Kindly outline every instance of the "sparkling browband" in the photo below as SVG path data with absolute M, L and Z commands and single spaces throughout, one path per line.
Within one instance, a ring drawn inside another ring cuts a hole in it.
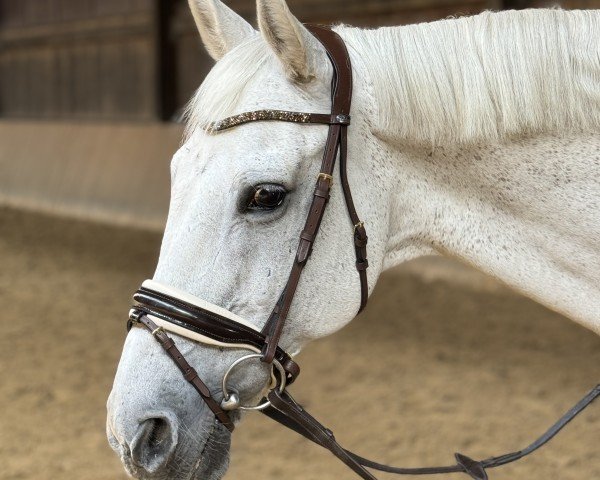
M 288 122 L 305 123 L 309 123 L 311 119 L 311 113 L 306 113 L 294 112 L 279 110 L 270 110 L 268 109 L 249 112 L 245 112 L 234 116 L 228 117 L 220 121 L 215 122 L 209 126 L 209 131 L 217 132 L 235 127 L 247 123 L 257 121 L 275 120 Z
M 322 124 L 331 125 L 335 124 L 344 125 L 349 125 L 351 120 L 349 115 L 340 114 L 333 116 L 329 114 L 309 113 L 266 109 L 256 111 L 246 112 L 226 118 L 208 125 L 207 130 L 209 132 L 214 133 L 229 129 L 247 123 L 258 121 L 278 121 L 309 124 Z

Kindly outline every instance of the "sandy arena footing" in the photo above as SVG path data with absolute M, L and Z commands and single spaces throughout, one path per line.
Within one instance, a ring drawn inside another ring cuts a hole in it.
M 452 462 L 454 450 L 479 458 L 525 447 L 600 379 L 600 338 L 570 321 L 510 291 L 484 276 L 449 261 L 426 259 L 384 274 L 366 311 L 346 329 L 307 348 L 298 359 L 304 371 L 293 389 L 294 395 L 331 428 L 344 445 L 376 460 L 409 466 Z M 0 209 L 0 293 L 1 309 L 0 362 L 3 377 L 0 386 L 0 478 L 7 480 L 113 480 L 126 478 L 118 460 L 107 445 L 104 432 L 105 404 L 125 335 L 125 318 L 132 293 L 142 280 L 152 275 L 161 238 L 157 234 L 64 220 Z M 232 463 L 227 479 L 246 480 L 284 478 L 288 480 L 351 479 L 353 475 L 332 456 L 259 415 L 248 415 L 234 435 Z M 600 405 L 595 405 L 540 452 L 518 463 L 490 472 L 492 480 L 600 479 Z M 459 479 L 460 474 L 437 478 Z

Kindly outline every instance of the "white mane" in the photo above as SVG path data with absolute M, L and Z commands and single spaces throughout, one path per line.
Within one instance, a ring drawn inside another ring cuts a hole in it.
M 600 11 L 565 11 L 554 9 L 499 12 L 486 12 L 476 16 L 394 28 L 382 28 L 374 31 L 344 28 L 339 31 L 366 63 L 378 97 L 379 113 L 375 126 L 383 135 L 430 144 L 492 140 L 512 135 L 538 132 L 593 131 L 600 128 Z
M 357 73 L 369 75 L 377 96 L 378 118 L 374 119 L 375 130 L 386 137 L 424 144 L 466 143 L 499 139 L 513 135 L 542 132 L 593 131 L 600 130 L 600 11 L 565 11 L 554 9 L 485 13 L 475 16 L 407 26 L 365 30 L 341 26 L 336 29 L 367 67 L 367 71 Z M 260 68 L 266 68 L 267 60 L 277 61 L 263 40 L 258 36 L 230 52 L 211 71 L 188 107 L 188 133 L 236 112 L 236 105 L 244 88 Z

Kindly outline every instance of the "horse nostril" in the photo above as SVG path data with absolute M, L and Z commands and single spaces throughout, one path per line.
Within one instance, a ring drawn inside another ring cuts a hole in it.
M 163 417 L 146 419 L 139 426 L 135 436 L 130 446 L 131 450 L 131 459 L 135 465 L 149 473 L 154 473 L 167 464 L 177 444 L 177 430 L 174 424 L 169 418 Z

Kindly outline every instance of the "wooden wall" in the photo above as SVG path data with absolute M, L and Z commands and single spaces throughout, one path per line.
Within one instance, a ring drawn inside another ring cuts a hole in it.
M 156 44 L 156 8 L 154 0 L 0 0 L 0 114 L 5 117 L 123 119 L 154 119 L 157 113 Z
M 146 121 L 175 119 L 212 64 L 202 47 L 185 0 L 0 0 L 0 117 L 13 118 Z M 289 0 L 290 9 L 304 22 L 343 22 L 360 26 L 393 25 L 432 20 L 458 14 L 470 14 L 489 8 L 519 8 L 548 2 L 540 0 Z M 255 0 L 227 0 L 227 4 L 252 22 L 255 16 Z M 600 0 L 564 0 L 565 7 L 596 8 Z

